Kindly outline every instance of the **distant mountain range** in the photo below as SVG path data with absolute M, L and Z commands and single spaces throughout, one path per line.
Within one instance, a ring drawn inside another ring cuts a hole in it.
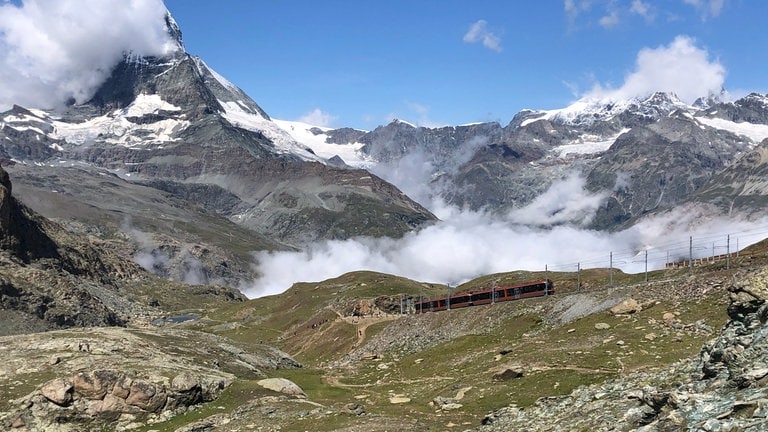
M 436 199 L 458 208 L 508 215 L 540 199 L 550 188 L 577 178 L 584 180 L 582 193 L 599 198 L 599 205 L 588 214 L 570 215 L 557 199 L 543 208 L 548 214 L 530 223 L 539 225 L 570 224 L 601 230 L 614 230 L 631 225 L 645 216 L 691 204 L 706 205 L 714 212 L 751 214 L 763 210 L 766 194 L 763 139 L 768 137 L 768 96 L 752 94 L 730 103 L 712 95 L 688 106 L 672 94 L 657 93 L 630 100 L 581 100 L 561 110 L 519 112 L 505 127 L 493 122 L 428 129 L 397 120 L 368 132 L 347 128 L 334 129 L 273 119 L 243 91 L 184 50 L 180 30 L 169 17 L 168 30 L 181 49 L 165 58 L 125 56 L 88 102 L 58 111 L 16 106 L 0 115 L 0 161 L 13 178 L 19 197 L 32 208 L 75 231 L 100 238 L 120 239 L 145 268 L 169 278 L 195 283 L 222 283 L 233 285 L 253 277 L 250 253 L 255 250 L 296 250 L 318 240 L 346 239 L 361 236 L 398 237 L 437 221 L 428 208 Z
M 421 176 L 431 180 L 430 194 L 458 207 L 504 213 L 527 206 L 554 184 L 574 173 L 586 179 L 585 192 L 605 195 L 604 202 L 592 219 L 570 221 L 596 229 L 609 230 L 625 227 L 648 214 L 669 210 L 684 203 L 694 202 L 718 205 L 724 211 L 750 214 L 762 209 L 763 187 L 733 189 L 716 198 L 710 192 L 724 176 L 737 177 L 729 182 L 743 183 L 748 180 L 738 178 L 743 171 L 733 162 L 765 146 L 760 143 L 768 136 L 768 95 L 752 94 L 732 102 L 723 102 L 720 97 L 701 98 L 692 105 L 685 104 L 672 93 L 655 93 L 643 98 L 628 100 L 581 100 L 563 109 L 544 111 L 521 110 L 504 128 L 496 122 L 437 128 L 418 127 L 398 120 L 369 132 L 312 128 L 284 122 L 282 126 L 298 140 L 328 156 L 333 153 L 326 144 L 339 143 L 339 155 L 352 154 L 350 164 L 386 174 L 377 167 L 407 166 L 409 159 L 419 161 L 419 166 L 431 170 Z M 749 193 L 749 199 L 738 198 Z M 762 181 L 753 177 L 748 182 Z

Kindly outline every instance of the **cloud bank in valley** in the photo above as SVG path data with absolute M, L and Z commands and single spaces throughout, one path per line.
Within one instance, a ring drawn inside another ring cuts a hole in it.
M 396 240 L 363 238 L 318 243 L 300 252 L 260 253 L 256 255 L 258 272 L 262 275 L 245 293 L 251 297 L 282 292 L 298 281 L 319 281 L 357 270 L 370 270 L 399 275 L 421 281 L 456 284 L 484 274 L 522 270 L 575 271 L 577 264 L 584 268 L 609 266 L 612 252 L 615 266 L 627 272 L 644 271 L 646 249 L 650 268 L 662 268 L 665 262 L 686 259 L 690 253 L 688 239 L 694 236 L 693 256 L 700 257 L 726 252 L 727 233 L 742 233 L 741 247 L 762 239 L 761 234 L 750 237 L 744 235 L 756 226 L 768 224 L 768 218 L 759 221 L 717 217 L 716 212 L 704 206 L 695 206 L 669 212 L 640 222 L 627 230 L 611 233 L 584 229 L 610 192 L 590 193 L 584 190 L 585 180 L 576 173 L 558 182 L 528 205 L 502 216 L 457 209 L 442 203 L 440 189 L 445 186 L 431 177 L 436 165 L 435 156 L 424 151 L 415 150 L 394 162 L 379 164 L 370 170 L 395 185 L 441 218 L 439 223 Z M 691 103 L 698 97 L 720 93 L 727 71 L 691 38 L 679 35 L 669 45 L 643 49 L 638 53 L 634 70 L 628 74 L 620 88 L 598 85 L 581 97 L 588 100 L 622 100 L 645 96 L 657 91 L 672 92 L 685 102 Z M 453 154 L 456 169 L 465 163 L 484 142 L 467 143 L 466 151 Z M 475 42 L 486 23 L 482 23 L 472 34 Z M 638 13 L 645 11 L 638 2 Z
M 161 0 L 26 0 L 19 6 L 7 2 L 0 7 L 0 82 L 15 84 L 0 87 L 0 110 L 7 110 L 14 104 L 35 108 L 55 108 L 73 100 L 79 103 L 87 101 L 125 54 L 140 56 L 157 56 L 171 53 L 179 48 L 166 31 L 165 18 L 167 10 Z
M 369 270 L 398 275 L 425 282 L 457 284 L 482 275 L 519 270 L 575 271 L 578 265 L 582 268 L 609 267 L 612 252 L 614 266 L 628 272 L 644 271 L 644 251 L 649 250 L 649 269 L 662 268 L 668 257 L 672 261 L 688 258 L 690 236 L 694 237 L 694 257 L 710 256 L 713 246 L 717 254 L 725 253 L 727 233 L 741 233 L 741 247 L 762 239 L 767 229 L 750 237 L 748 233 L 759 225 L 768 226 L 768 219 L 753 221 L 714 217 L 706 207 L 692 207 L 669 212 L 641 222 L 624 231 L 609 233 L 582 228 L 603 198 L 582 189 L 583 179 L 571 176 L 555 184 L 529 206 L 501 217 L 482 212 L 464 211 L 446 206 L 440 208 L 442 221 L 431 226 L 398 239 L 361 238 L 317 243 L 300 252 L 260 252 L 256 254 L 257 270 L 261 275 L 251 287 L 242 289 L 247 296 L 254 297 L 283 292 L 296 282 L 322 281 L 352 271 Z M 736 238 L 734 234 L 729 251 L 735 251 Z M 557 224 L 546 228 L 536 227 L 545 223 Z

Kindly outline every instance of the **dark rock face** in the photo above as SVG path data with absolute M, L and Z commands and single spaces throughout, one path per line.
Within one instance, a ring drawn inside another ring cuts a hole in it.
M 760 214 L 768 203 L 768 141 L 764 141 L 760 145 L 721 171 L 712 176 L 709 181 L 697 190 L 693 200 L 701 202 L 711 203 L 721 208 L 723 212 L 729 214 L 736 212 L 747 214 Z
M 719 118 L 736 122 L 747 122 L 757 124 L 768 124 L 768 96 L 756 93 L 752 93 L 732 103 L 720 103 L 714 104 L 702 112 L 697 115 Z
M 18 261 L 26 265 L 42 263 L 45 267 L 56 269 L 69 275 L 81 275 L 97 283 L 102 279 L 110 279 L 109 272 L 116 275 L 130 270 L 133 266 L 129 264 L 122 268 L 116 268 L 103 261 L 98 251 L 86 247 L 81 249 L 73 245 L 60 247 L 48 233 L 57 229 L 54 225 L 34 214 L 11 195 L 12 187 L 7 173 L 0 167 L 0 255 L 11 261 Z M 40 272 L 31 277 L 20 279 L 13 272 L 13 266 L 9 266 L 0 280 L 0 308 L 18 311 L 35 317 L 57 327 L 64 327 L 76 325 L 117 325 L 122 323 L 116 314 L 91 295 L 83 285 L 75 284 L 72 279 L 64 277 L 52 283 L 50 275 Z
M 351 128 L 339 128 L 325 132 L 328 136 L 326 142 L 330 143 L 339 144 L 343 144 L 357 142 L 361 139 L 360 138 L 366 134 L 366 132 Z
M 608 152 L 593 166 L 587 177 L 587 186 L 591 191 L 610 190 L 612 194 L 604 206 L 598 212 L 592 224 L 598 229 L 620 228 L 625 221 L 631 221 L 651 212 L 670 209 L 687 200 L 709 180 L 713 174 L 727 166 L 739 152 L 746 149 L 746 145 L 740 143 L 731 134 L 713 130 L 703 130 L 686 119 L 667 117 L 652 125 L 635 128 L 619 137 Z
M 16 118 L 27 121 L 8 129 L 0 146 L 6 157 L 27 161 L 44 161 L 54 157 L 80 161 L 114 170 L 126 171 L 135 179 L 190 200 L 276 241 L 299 245 L 319 239 L 341 239 L 363 235 L 388 235 L 398 237 L 435 217 L 393 187 L 363 171 L 343 169 L 311 160 L 311 152 L 300 155 L 285 149 L 286 142 L 299 148 L 287 135 L 281 136 L 264 111 L 238 88 L 217 75 L 200 60 L 180 51 L 171 58 L 125 58 L 87 104 L 71 107 L 54 121 L 19 108 L 15 114 L 6 113 L 6 120 Z M 101 129 L 70 132 L 66 131 L 98 116 L 110 126 Z M 275 130 L 265 132 L 248 124 L 255 121 Z M 17 142 L 22 141 L 40 141 L 36 148 L 27 148 Z M 346 130 L 337 133 L 349 137 L 356 131 Z M 236 120 L 226 116 L 233 111 Z M 27 125 L 40 123 L 33 130 Z
M 29 216 L 29 211 L 12 196 L 12 186 L 7 172 L 0 166 L 0 249 L 7 250 L 14 256 L 25 262 L 29 262 L 33 260 L 47 258 L 60 258 L 55 244 L 43 231 L 38 222 Z
M 710 181 L 720 181 L 719 173 L 756 144 L 733 133 L 700 123 L 696 118 L 717 117 L 729 120 L 768 124 L 768 97 L 753 94 L 733 103 L 723 103 L 714 98 L 695 107 L 685 105 L 672 94 L 656 93 L 646 98 L 620 102 L 584 102 L 581 106 L 548 112 L 524 110 L 518 113 L 506 127 L 490 124 L 431 129 L 396 121 L 358 138 L 367 145 L 362 149 L 370 156 L 385 163 L 393 163 L 413 156 L 425 160 L 438 195 L 448 202 L 464 208 L 483 209 L 501 213 L 525 206 L 548 189 L 555 181 L 574 171 L 587 179 L 587 192 L 603 194 L 608 197 L 589 226 L 598 229 L 616 229 L 624 227 L 653 212 L 664 211 L 688 201 Z M 742 197 L 740 210 L 756 205 Z M 580 150 L 586 144 L 605 148 Z M 742 177 L 738 182 L 750 184 Z
M 15 105 L 11 110 L 5 113 L 3 124 L 0 128 L 0 139 L 2 143 L 0 147 L 0 162 L 7 163 L 12 160 L 25 161 L 41 161 L 60 155 L 61 140 L 51 138 L 49 134 L 52 130 L 49 119 L 41 117 L 30 111 Z

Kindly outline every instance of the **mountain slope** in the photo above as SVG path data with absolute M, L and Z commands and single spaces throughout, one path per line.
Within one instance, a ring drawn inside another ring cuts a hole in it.
M 593 191 L 613 191 L 606 203 L 597 212 L 593 225 L 598 228 L 620 227 L 625 221 L 632 221 L 650 212 L 668 210 L 685 201 L 715 174 L 731 163 L 739 153 L 748 149 L 747 145 L 740 143 L 738 138 L 730 133 L 701 126 L 686 114 L 678 112 L 649 125 L 637 127 L 619 137 L 607 152 L 592 167 L 587 177 L 587 188 Z
M 715 175 L 697 191 L 693 199 L 714 204 L 723 209 L 727 214 L 740 213 L 761 213 L 768 203 L 768 141 L 764 141 L 751 152 L 746 154 L 734 163 Z
M 531 203 L 559 180 L 573 178 L 573 173 L 587 179 L 585 193 L 606 196 L 605 200 L 589 226 L 599 229 L 617 229 L 633 223 L 644 215 L 669 209 L 688 200 L 702 185 L 768 136 L 768 97 L 755 93 L 730 103 L 715 96 L 688 106 L 670 93 L 655 93 L 645 97 L 623 100 L 582 100 L 562 109 L 543 111 L 523 110 L 505 127 L 493 123 L 437 128 L 417 127 L 399 120 L 366 133 L 351 136 L 350 140 L 365 144 L 359 149 L 367 166 L 396 184 L 404 184 L 397 171 L 417 167 L 425 171 L 419 178 L 425 180 L 422 194 L 443 200 L 460 208 L 481 209 L 502 215 Z M 334 131 L 322 131 L 329 144 Z
M 168 312 L 194 306 L 198 307 L 243 299 L 240 294 L 231 289 L 217 287 L 200 291 L 195 288 L 169 283 L 161 284 L 126 255 L 121 254 L 116 246 L 93 237 L 74 234 L 40 216 L 18 201 L 12 194 L 12 184 L 6 171 L 0 167 L 0 260 L 3 270 L 0 276 L 0 334 L 7 334 L 44 330 L 57 327 L 121 325 L 145 323 Z
M 0 161 L 12 161 L 25 165 L 25 170 L 51 174 L 65 166 L 76 166 L 93 179 L 104 174 L 103 168 L 123 179 L 159 190 L 158 198 L 171 193 L 176 199 L 174 206 L 204 207 L 210 217 L 217 215 L 223 219 L 221 226 L 232 221 L 260 240 L 251 243 L 255 250 L 300 247 L 316 240 L 348 238 L 358 236 L 399 236 L 435 219 L 430 212 L 403 194 L 400 190 L 366 171 L 332 163 L 316 155 L 277 126 L 261 108 L 241 90 L 211 69 L 200 59 L 180 50 L 165 58 L 125 56 L 86 104 L 70 106 L 59 113 L 18 106 L 0 116 Z M 75 198 L 96 207 L 98 212 L 109 214 L 111 204 L 95 202 L 88 195 Z M 20 176 L 19 181 L 31 181 L 22 191 L 43 194 L 32 176 Z M 140 209 L 123 206 L 127 219 L 146 219 Z M 53 218 L 59 218 L 64 212 L 49 206 L 39 206 Z M 182 232 L 170 232 L 173 242 L 184 243 L 188 236 Z M 223 233 L 202 247 L 227 244 Z M 170 20 L 169 32 L 177 37 L 181 48 L 180 32 Z M 96 227 L 109 232 L 116 226 L 113 222 L 109 228 Z M 79 188 L 71 186 L 69 193 L 76 194 Z M 207 273 L 216 271 L 205 264 Z M 72 178 L 63 172 L 60 178 Z

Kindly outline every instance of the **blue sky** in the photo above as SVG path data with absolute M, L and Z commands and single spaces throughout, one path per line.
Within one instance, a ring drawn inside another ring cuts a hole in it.
M 521 109 L 558 109 L 584 95 L 620 97 L 655 90 L 676 91 L 680 97 L 717 90 L 722 86 L 737 97 L 750 91 L 767 92 L 768 2 L 760 0 L 554 0 L 539 1 L 469 0 L 259 0 L 164 0 L 164 4 L 180 24 L 188 52 L 202 57 L 209 65 L 250 94 L 272 117 L 289 120 L 308 119 L 316 124 L 370 129 L 396 118 L 427 126 L 493 121 L 505 124 Z M 6 110 L 12 103 L 46 108 L 74 96 L 79 103 L 85 101 L 126 49 L 140 55 L 161 55 L 171 49 L 164 37 L 162 0 L 0 0 L 0 81 L 14 84 L 0 87 L 0 106 Z
M 486 1 L 482 0 L 292 1 L 249 1 L 165 0 L 166 5 L 182 28 L 187 51 L 202 57 L 209 65 L 245 90 L 273 117 L 294 120 L 315 112 L 330 125 L 372 128 L 394 117 L 425 125 L 460 124 L 481 121 L 498 121 L 505 125 L 522 108 L 548 109 L 562 107 L 596 85 L 619 87 L 633 69 L 639 50 L 669 45 L 679 35 L 689 36 L 693 44 L 726 69 L 725 86 L 730 92 L 764 91 L 767 86 L 768 3 L 759 0 L 591 1 Z M 476 38 L 466 37 L 473 25 L 480 29 Z

